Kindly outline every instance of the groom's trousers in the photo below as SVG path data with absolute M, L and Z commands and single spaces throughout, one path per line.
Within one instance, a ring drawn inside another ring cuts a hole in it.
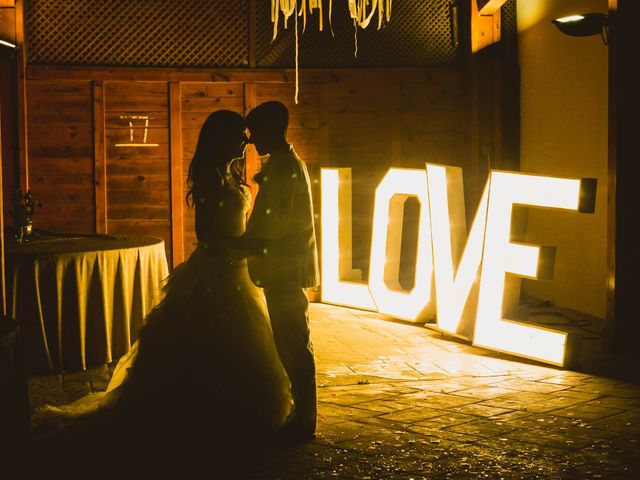
M 284 284 L 265 286 L 264 291 L 276 346 L 278 353 L 291 382 L 294 405 L 294 420 L 297 426 L 306 431 L 315 432 L 317 411 L 316 386 L 316 371 L 313 346 L 310 337 L 309 319 L 308 312 L 309 303 L 304 289 L 295 284 Z

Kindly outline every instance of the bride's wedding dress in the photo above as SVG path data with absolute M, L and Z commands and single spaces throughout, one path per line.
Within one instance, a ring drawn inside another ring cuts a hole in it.
M 199 241 L 196 249 L 187 261 L 175 268 L 164 289 L 165 297 L 150 314 L 130 352 L 119 360 L 105 394 L 99 400 L 104 425 L 119 439 L 122 428 L 133 443 L 181 444 L 193 440 L 210 442 L 212 452 L 233 441 L 254 438 L 267 440 L 283 426 L 292 408 L 289 382 L 276 351 L 263 294 L 250 280 L 245 259 L 238 260 L 223 239 L 240 236 L 244 232 L 248 195 L 243 188 L 230 186 L 196 199 L 196 229 Z M 82 400 L 74 407 L 82 412 Z M 89 402 L 97 405 L 95 396 Z

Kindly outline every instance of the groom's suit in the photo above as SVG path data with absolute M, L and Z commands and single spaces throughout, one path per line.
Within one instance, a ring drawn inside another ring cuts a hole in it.
M 262 167 L 260 187 L 247 228 L 247 237 L 266 240 L 267 244 L 262 256 L 249 257 L 249 269 L 252 280 L 264 290 L 277 349 L 292 384 L 292 393 L 295 405 L 295 420 L 303 431 L 314 433 L 316 422 L 316 384 L 315 363 L 309 328 L 308 303 L 304 288 L 319 285 L 318 263 L 310 182 L 306 166 L 290 145 L 271 152 L 267 163 Z

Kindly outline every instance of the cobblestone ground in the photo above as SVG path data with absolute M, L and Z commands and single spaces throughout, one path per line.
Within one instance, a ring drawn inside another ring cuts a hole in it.
M 419 326 L 385 320 L 377 314 L 319 304 L 311 304 L 312 330 L 318 364 L 319 428 L 316 440 L 274 454 L 247 478 L 254 480 L 355 479 L 538 479 L 640 478 L 640 384 L 519 361 L 448 339 L 433 330 Z M 47 402 L 65 403 L 92 391 L 104 390 L 110 376 L 108 367 L 78 373 L 30 378 L 30 395 L 33 408 Z

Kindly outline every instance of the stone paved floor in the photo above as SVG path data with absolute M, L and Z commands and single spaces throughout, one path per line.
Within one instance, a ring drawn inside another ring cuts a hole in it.
M 447 339 L 433 330 L 420 326 L 384 320 L 378 314 L 312 303 L 312 332 L 318 364 L 319 430 L 316 440 L 284 451 L 270 459 L 250 478 L 255 480 L 354 479 L 532 479 L 640 478 L 640 384 L 525 362 Z M 47 402 L 65 403 L 93 390 L 103 390 L 109 378 L 109 369 L 105 367 L 82 373 L 30 378 L 31 407 Z

